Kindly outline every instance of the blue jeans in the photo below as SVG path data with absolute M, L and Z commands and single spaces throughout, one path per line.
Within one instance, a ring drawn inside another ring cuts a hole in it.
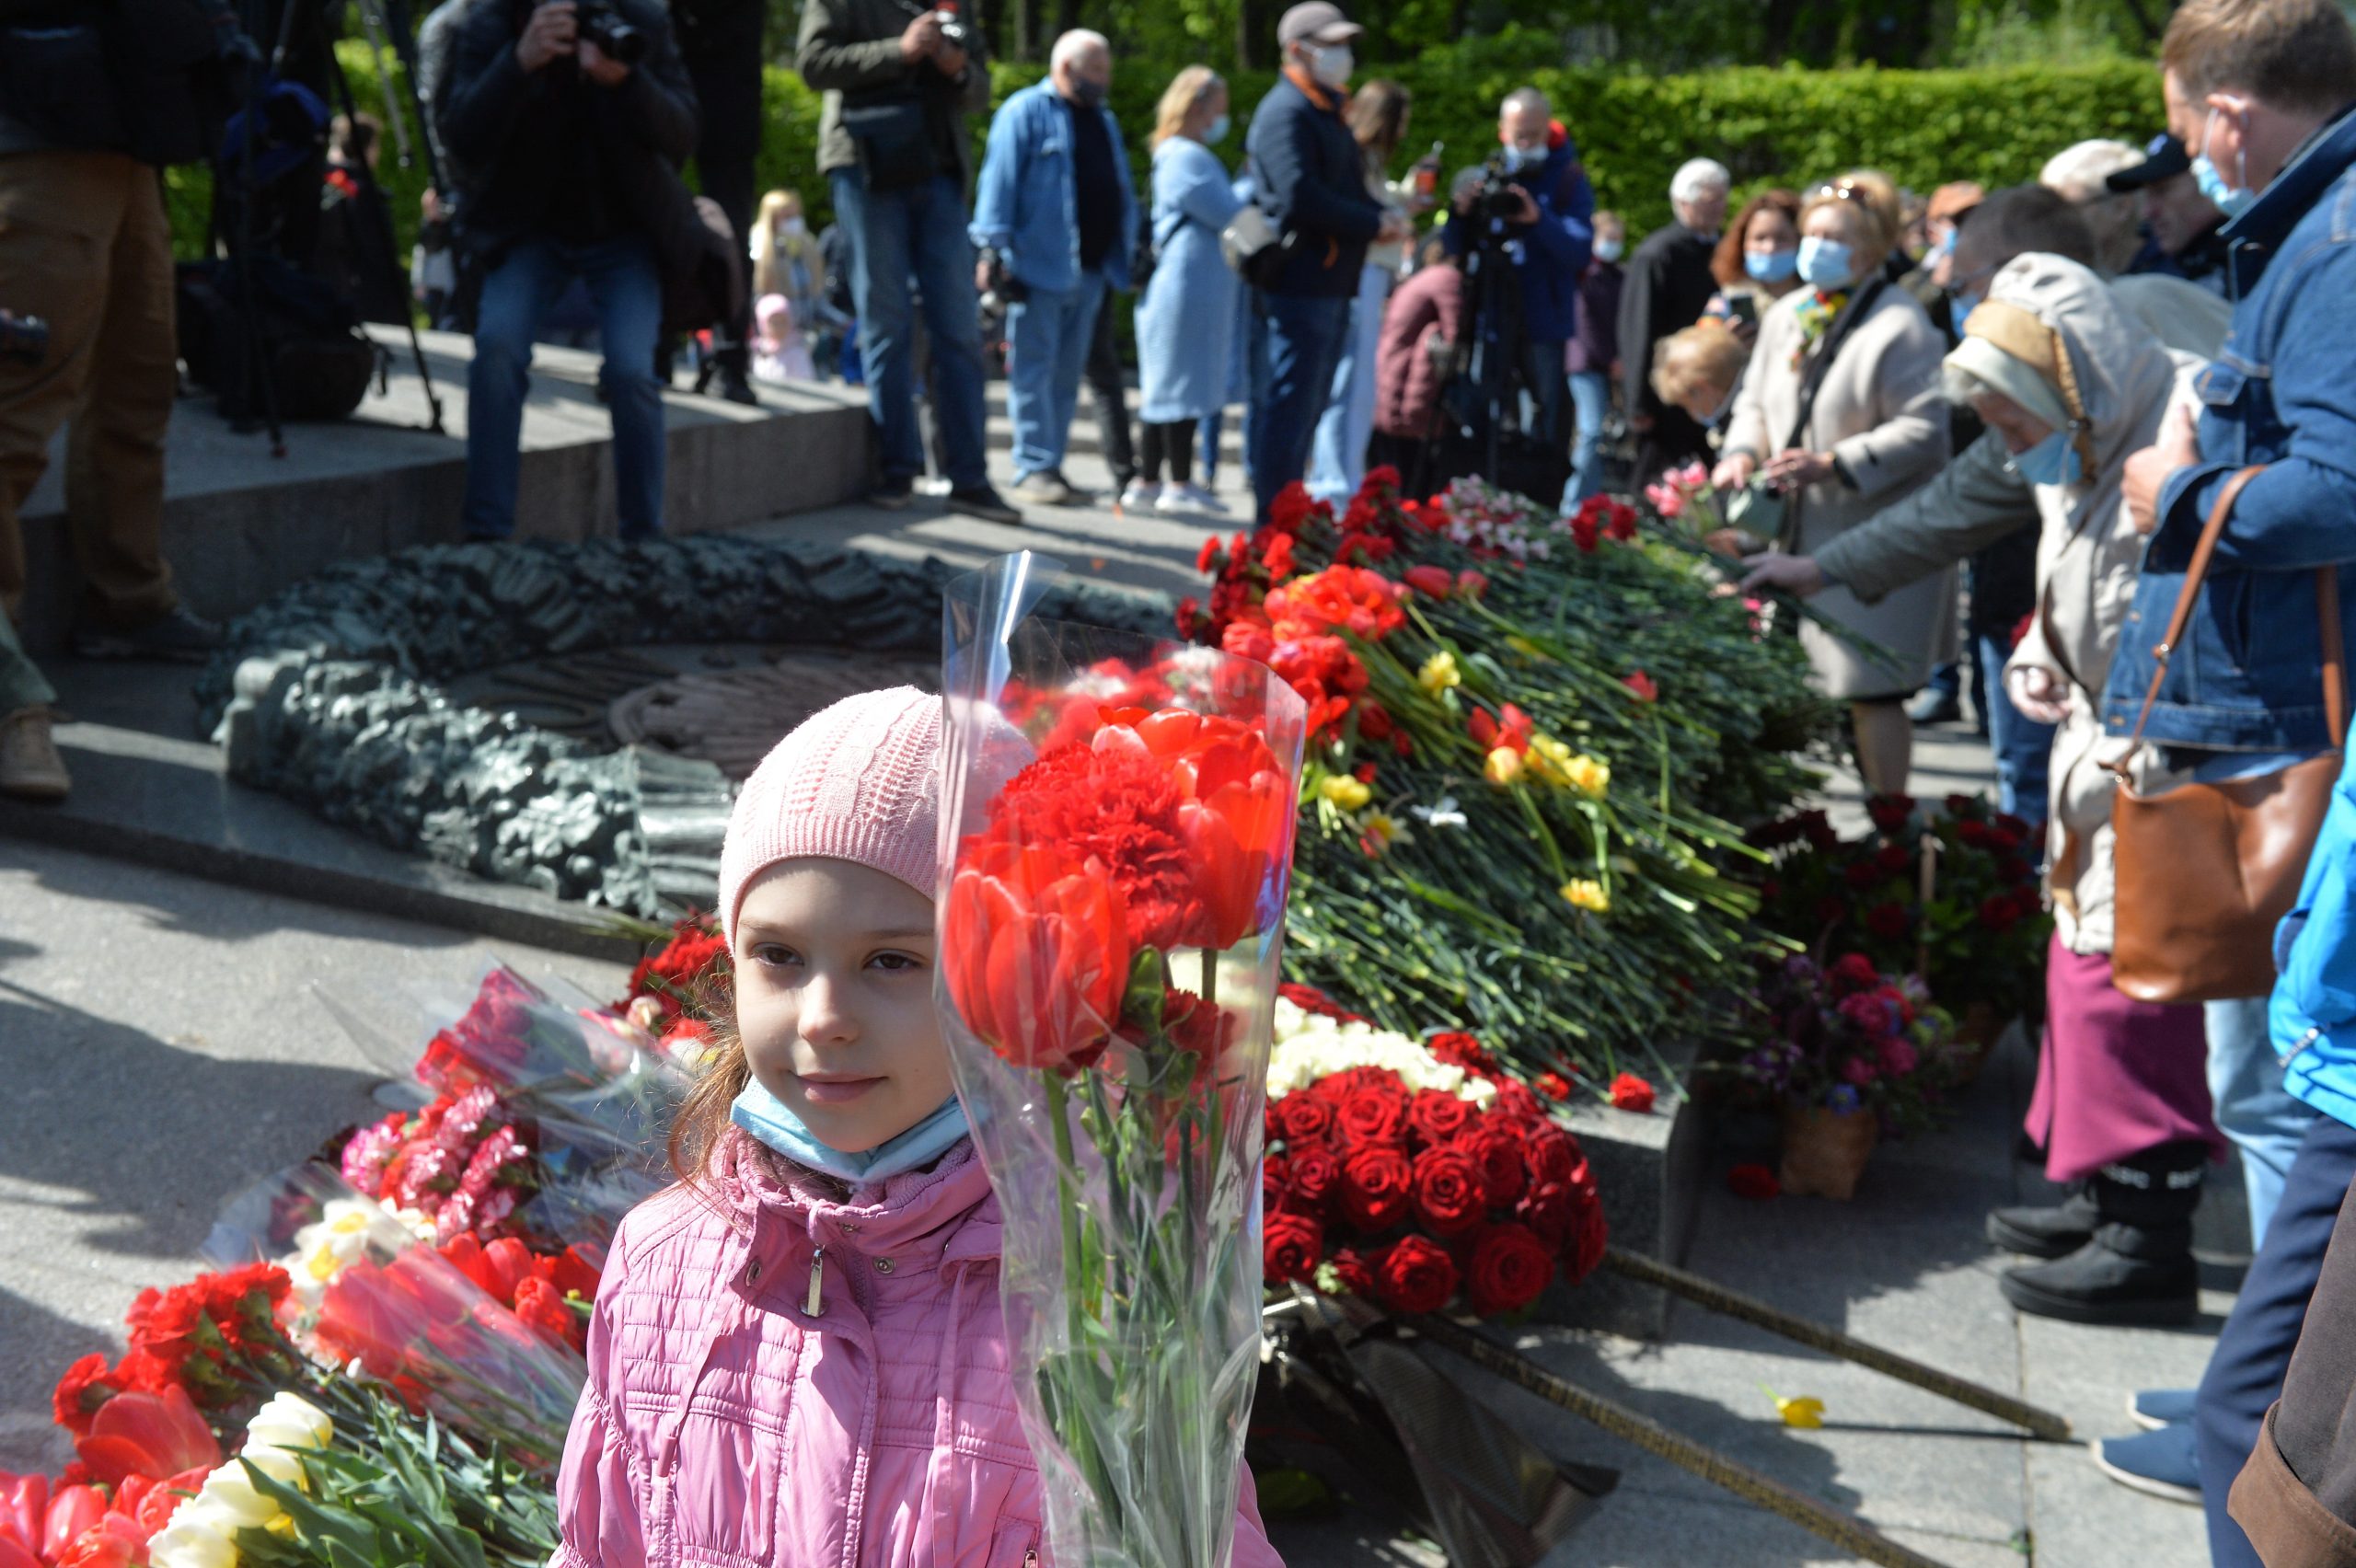
M 2267 997 L 2206 1002 L 2207 1074 L 2216 1124 L 2240 1152 L 2254 1247 L 2265 1245 L 2292 1164 L 2319 1113 L 2291 1095 L 2283 1085 L 2283 1069 L 2273 1049 L 2267 1017 Z
M 2280 1200 L 2214 1348 L 2196 1397 L 2195 1433 L 2212 1568 L 2259 1568 L 2259 1558 L 2226 1511 L 2227 1493 L 2255 1446 L 2265 1412 L 2279 1396 L 2337 1220 L 2356 1174 L 2356 1131 L 2330 1117 L 2313 1114 L 2280 1188 Z
M 926 467 L 915 401 L 911 278 L 921 296 L 933 375 L 934 415 L 948 479 L 959 490 L 987 485 L 983 372 L 972 250 L 963 194 L 956 179 L 945 175 L 902 191 L 871 192 L 860 171 L 851 167 L 829 173 L 837 215 L 850 241 L 860 362 L 878 438 L 880 469 L 887 478 L 913 478 Z
M 463 513 L 465 531 L 475 537 L 505 537 L 513 532 L 520 473 L 519 440 L 534 347 L 549 312 L 577 277 L 586 285 L 595 308 L 603 353 L 600 380 L 612 418 L 618 528 L 623 538 L 644 538 L 661 533 L 666 443 L 661 389 L 653 371 L 662 317 L 662 285 L 651 240 L 635 234 L 583 246 L 537 238 L 517 244 L 483 281 L 468 376 L 468 466 Z
M 2007 637 L 1983 632 L 1974 638 L 1987 709 L 1992 745 L 1997 767 L 2000 810 L 2035 824 L 2048 819 L 2050 749 L 2056 727 L 2027 719 L 2011 702 L 2001 675 L 2010 654 Z M 2041 860 L 2043 838 L 2033 839 L 2028 847 L 2035 858 Z
M 1359 292 L 1351 304 L 1350 322 L 1335 368 L 1327 406 L 1315 425 L 1308 482 L 1311 494 L 1342 509 L 1362 484 L 1375 413 L 1375 373 L 1381 319 L 1393 276 L 1386 270 L 1370 266 L 1362 269 Z
M 1030 290 L 1026 298 L 1011 303 L 1006 315 L 1009 412 L 1013 430 L 1013 463 L 1019 477 L 1061 469 L 1078 395 L 1087 363 L 1096 317 L 1105 295 L 1105 280 L 1100 271 L 1084 272 L 1080 287 L 1067 291 Z
M 1317 423 L 1329 401 L 1333 378 L 1350 321 L 1351 298 L 1285 296 L 1255 290 L 1251 325 L 1249 422 L 1246 429 L 1246 461 L 1251 472 L 1257 515 L 1265 518 L 1275 497 L 1289 484 L 1304 478 Z
M 1581 371 L 1569 376 L 1568 388 L 1575 414 L 1575 442 L 1572 459 L 1572 480 L 1565 499 L 1564 511 L 1571 511 L 1579 502 L 1602 490 L 1602 466 L 1600 450 L 1602 429 L 1610 409 L 1610 378 L 1601 371 Z

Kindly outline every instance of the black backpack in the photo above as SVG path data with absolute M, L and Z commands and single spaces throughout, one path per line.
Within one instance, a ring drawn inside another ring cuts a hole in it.
M 358 329 L 353 307 L 324 282 L 275 258 L 184 262 L 176 270 L 179 351 L 192 381 L 214 394 L 224 417 L 240 424 L 271 412 L 287 421 L 340 420 L 355 410 L 385 360 L 382 349 Z M 251 282 L 251 310 L 247 309 L 246 280 Z

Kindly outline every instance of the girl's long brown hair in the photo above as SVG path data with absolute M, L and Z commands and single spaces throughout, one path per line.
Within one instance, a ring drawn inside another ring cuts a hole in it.
M 711 1158 L 731 1125 L 732 1105 L 752 1079 L 749 1061 L 730 999 L 722 997 L 712 1007 L 710 1043 L 716 1053 L 683 1102 L 671 1128 L 667 1148 L 668 1162 L 676 1180 L 690 1187 L 704 1188 L 710 1180 Z

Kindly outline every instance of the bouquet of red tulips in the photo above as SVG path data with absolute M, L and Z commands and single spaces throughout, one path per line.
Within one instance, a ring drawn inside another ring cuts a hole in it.
M 940 978 L 956 1079 L 1005 1214 L 1002 1292 L 1026 1429 L 1041 1462 L 1056 1561 L 1073 1568 L 1220 1568 L 1230 1558 L 1243 1434 L 1258 1368 L 1261 1248 L 1257 1203 L 1264 1095 L 1303 736 L 1305 705 L 1264 665 L 1207 650 L 1029 619 L 1022 611 L 1050 567 L 1025 554 L 956 584 L 948 600 Z

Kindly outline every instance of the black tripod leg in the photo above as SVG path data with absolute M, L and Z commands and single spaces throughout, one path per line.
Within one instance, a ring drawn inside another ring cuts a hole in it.
M 414 310 L 409 307 L 407 273 L 399 265 L 388 200 L 364 156 L 353 168 L 358 202 L 365 213 L 359 228 L 372 231 L 375 244 L 362 248 L 374 253 L 384 278 L 392 283 L 395 295 L 403 301 L 402 317 L 413 363 L 430 409 L 429 432 L 446 435 L 443 405 L 425 358 L 416 326 Z M 337 94 L 348 122 L 357 124 L 358 113 L 349 77 L 339 57 L 329 52 Z

